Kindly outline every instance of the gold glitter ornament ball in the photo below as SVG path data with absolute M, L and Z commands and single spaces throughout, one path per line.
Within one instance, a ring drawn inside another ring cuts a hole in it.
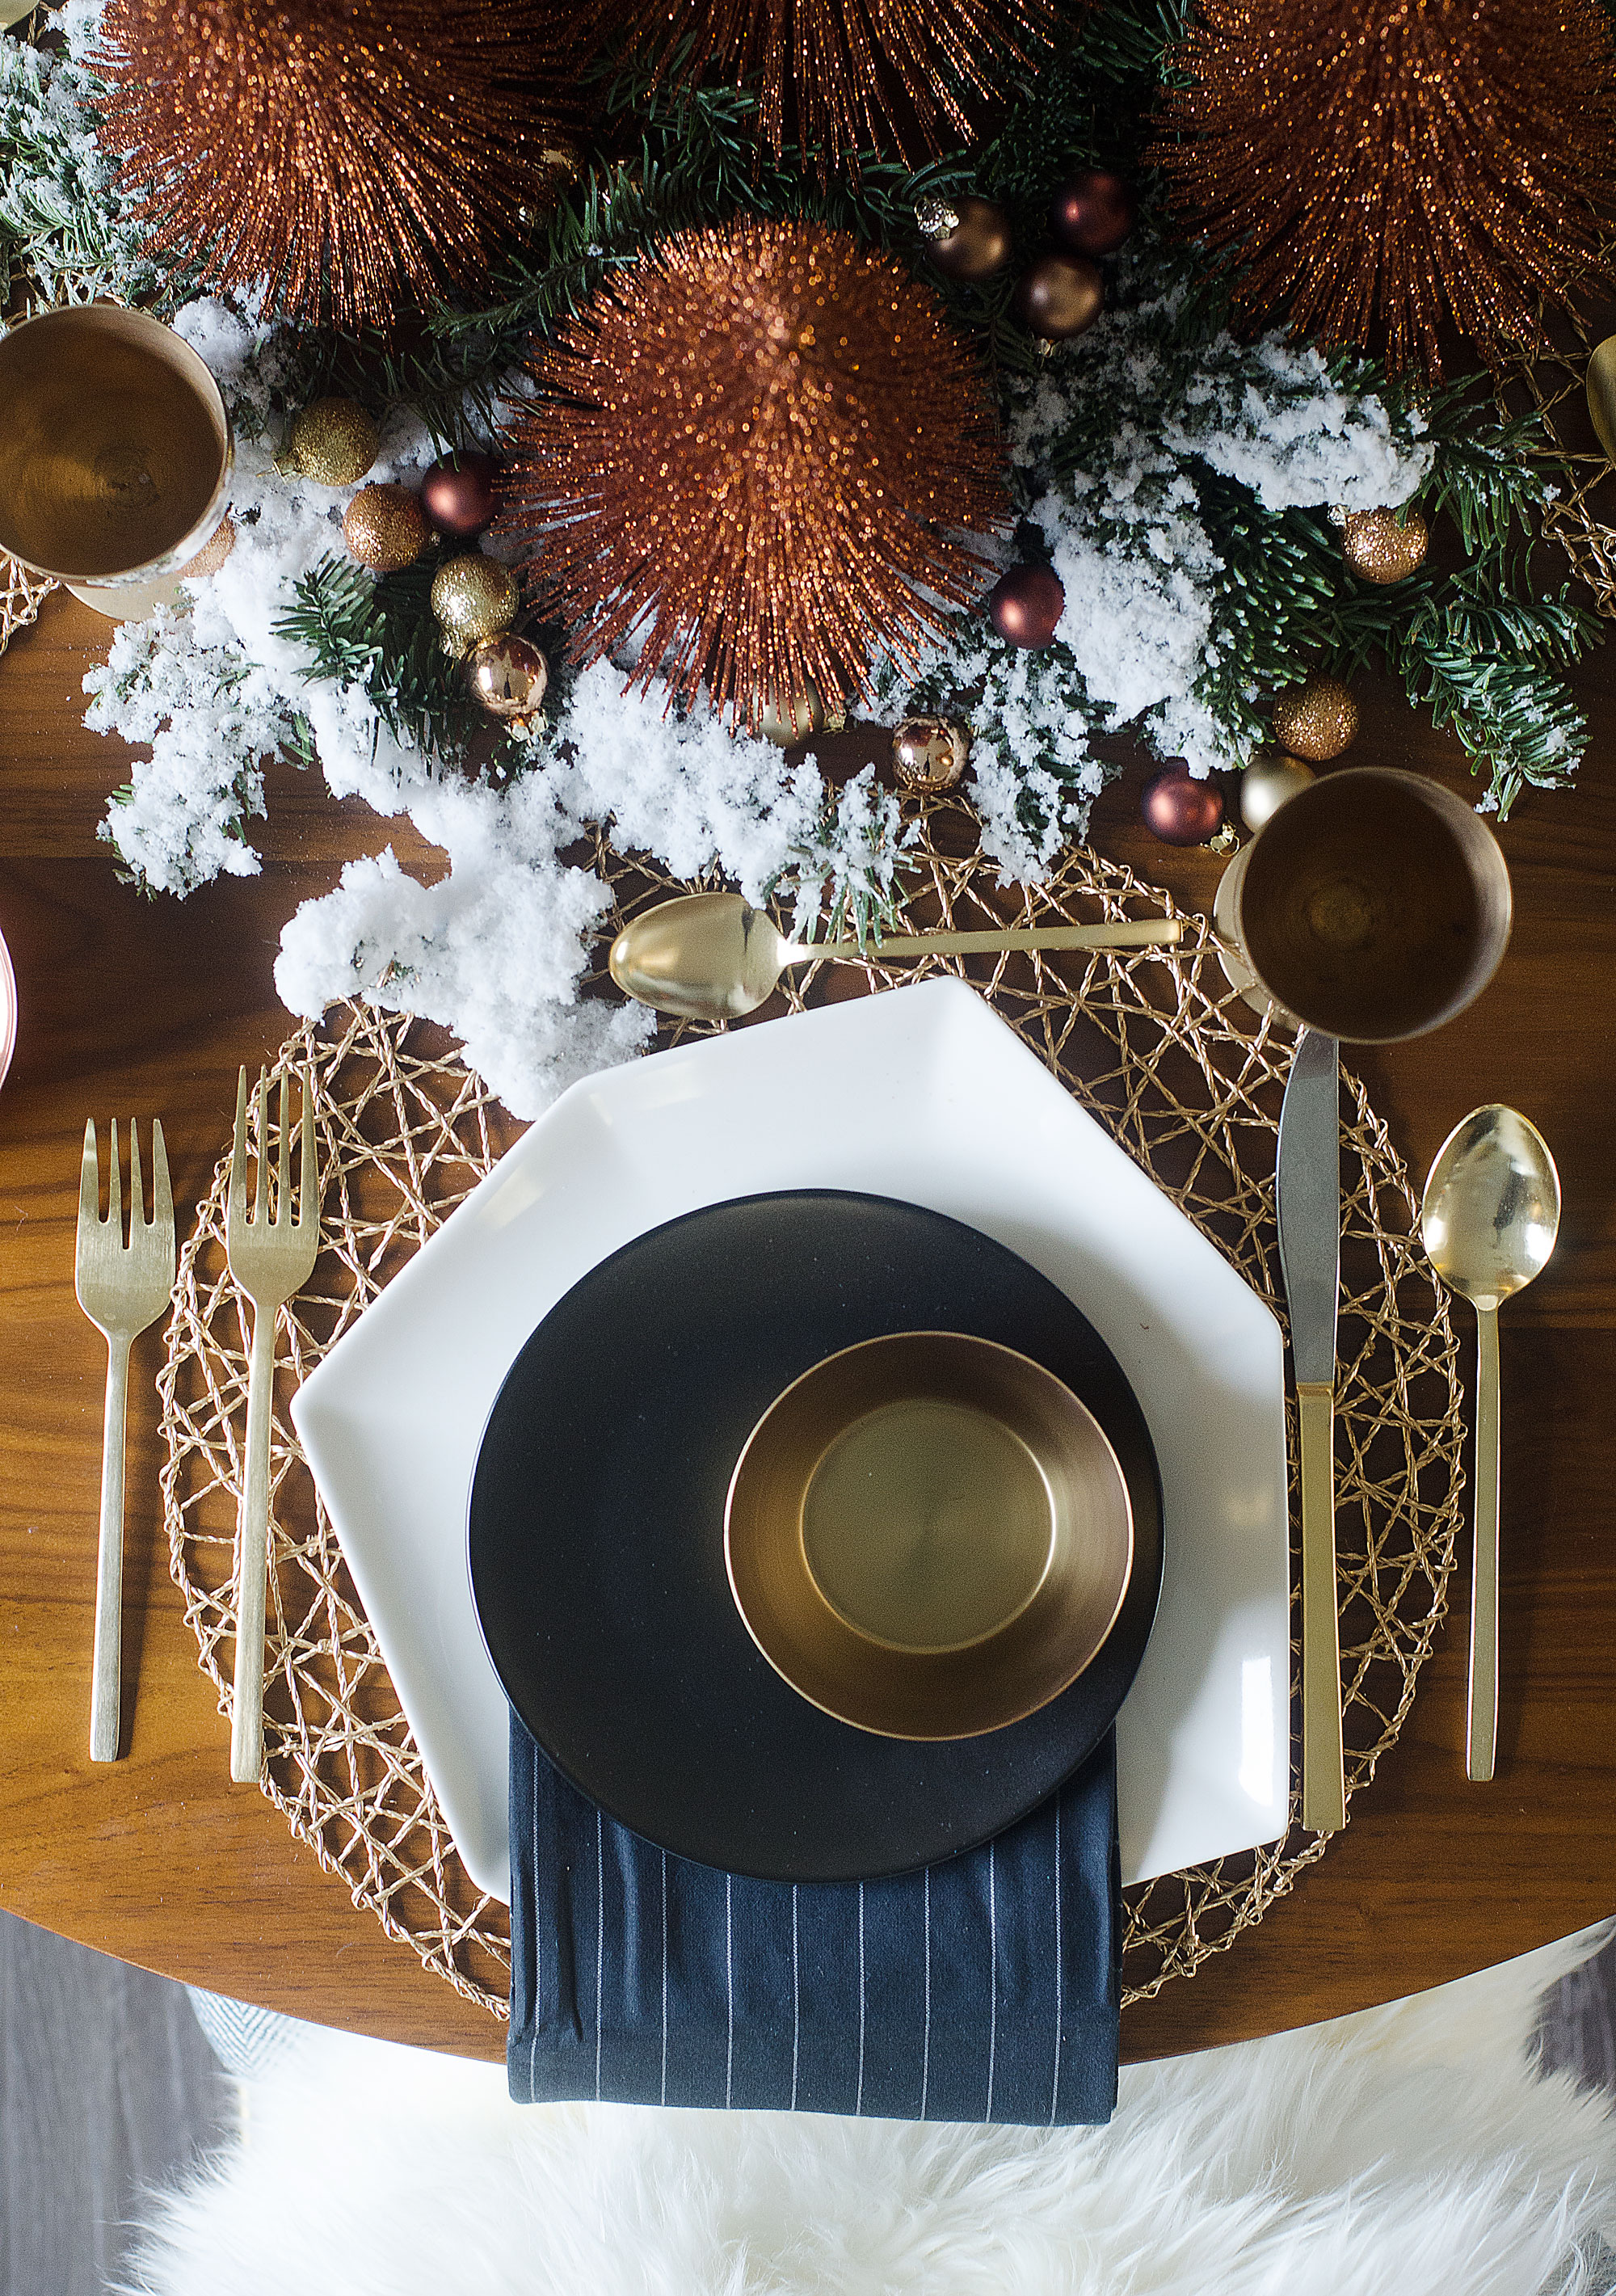
M 506 478 L 495 531 L 525 547 L 532 586 L 570 627 L 574 660 L 591 661 L 637 635 L 642 682 L 661 674 L 687 704 L 706 686 L 714 704 L 758 726 L 761 698 L 817 690 L 833 721 L 861 693 L 877 652 L 913 663 L 923 638 L 945 627 L 948 609 L 976 603 L 988 569 L 960 537 L 1004 526 L 1003 442 L 976 344 L 954 331 L 934 293 L 888 258 L 816 223 L 748 220 L 674 236 L 611 281 L 553 341 L 535 347 L 536 396 L 517 405 L 505 431 Z
M 1347 687 L 1336 678 L 1316 673 L 1298 687 L 1281 693 L 1272 707 L 1273 734 L 1279 746 L 1292 756 L 1315 763 L 1328 762 L 1344 752 L 1355 738 L 1358 726 L 1358 706 Z
M 1380 585 L 1390 585 L 1414 574 L 1423 562 L 1430 544 L 1426 519 L 1417 508 L 1410 507 L 1399 511 L 1385 509 L 1348 513 L 1342 529 L 1341 551 L 1348 565 L 1361 578 Z
M 1239 798 L 1241 815 L 1246 827 L 1254 832 L 1259 829 L 1283 804 L 1316 778 L 1310 767 L 1288 756 L 1267 754 L 1254 758 L 1241 777 Z
M 970 736 L 964 726 L 938 716 L 921 715 L 905 719 L 893 731 L 891 742 L 894 767 L 899 783 L 906 789 L 918 792 L 942 791 L 955 786 L 963 777 L 970 755 Z
M 362 488 L 349 504 L 342 521 L 345 543 L 354 558 L 374 572 L 398 571 L 415 562 L 431 539 L 432 529 L 417 495 L 401 484 L 373 484 Z
M 210 576 L 219 570 L 231 555 L 236 543 L 236 531 L 233 519 L 226 513 L 214 534 L 193 559 L 178 570 L 183 578 L 194 579 Z
M 380 446 L 379 431 L 372 417 L 353 400 L 335 397 L 318 399 L 301 409 L 291 424 L 287 458 L 295 472 L 321 485 L 335 488 L 349 485 L 364 478 L 374 463 Z
M 430 595 L 431 606 L 443 633 L 445 651 L 462 656 L 480 641 L 502 636 L 513 623 L 521 603 L 519 584 L 507 568 L 480 553 L 470 553 L 447 562 L 435 575 Z
M 548 662 L 541 649 L 525 638 L 508 631 L 480 640 L 472 648 L 464 663 L 467 684 L 475 701 L 491 717 L 519 731 L 525 729 L 540 710 L 548 683 Z

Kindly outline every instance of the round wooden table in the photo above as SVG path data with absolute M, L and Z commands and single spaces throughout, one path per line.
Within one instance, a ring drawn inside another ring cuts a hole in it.
M 19 976 L 21 1033 L 0 1112 L 0 1902 L 31 1921 L 149 1968 L 314 2020 L 477 2056 L 503 2056 L 504 2026 L 423 1970 L 291 1834 L 262 1794 L 229 1783 L 229 1737 L 170 1578 L 157 1492 L 156 1330 L 136 1343 L 131 1390 L 122 1760 L 92 1766 L 87 1734 L 104 1348 L 73 1298 L 78 1171 L 85 1117 L 162 1117 L 182 1233 L 231 1133 L 237 1067 L 269 1056 L 291 1028 L 271 983 L 280 927 L 300 900 L 330 889 L 343 859 L 391 844 L 407 867 L 442 867 L 410 829 L 328 798 L 315 775 L 272 767 L 261 876 L 218 882 L 180 904 L 122 885 L 95 826 L 129 768 L 125 750 L 83 729 L 80 676 L 106 648 L 107 625 L 61 594 L 0 659 L 0 922 Z M 1603 747 L 1616 660 L 1607 653 L 1579 677 L 1595 738 L 1574 791 L 1525 799 L 1503 834 L 1518 904 L 1513 941 L 1494 985 L 1442 1034 L 1358 1062 L 1417 1184 L 1452 1123 L 1479 1102 L 1513 1102 L 1540 1125 L 1558 1157 L 1566 1207 L 1557 1257 L 1501 1320 L 1505 1433 L 1500 1733 L 1496 1783 L 1469 1785 L 1464 1755 L 1466 1570 L 1402 1734 L 1340 1838 L 1256 1929 L 1124 2018 L 1123 2054 L 1132 2060 L 1218 2045 L 1398 1997 L 1516 1954 L 1616 1910 L 1616 1165 L 1608 1140 L 1616 1101 L 1616 775 Z M 1204 909 L 1222 865 L 1215 855 L 1164 849 L 1138 824 L 1138 761 L 1095 808 L 1094 842 Z M 1464 758 L 1387 690 L 1370 689 L 1354 762 L 1415 765 L 1468 790 Z M 821 753 L 855 765 L 877 750 L 856 729 Z

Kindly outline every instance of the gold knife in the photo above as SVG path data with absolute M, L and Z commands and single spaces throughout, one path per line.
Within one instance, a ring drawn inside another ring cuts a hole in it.
M 1333 1496 L 1333 1414 L 1341 1224 L 1338 1042 L 1309 1027 L 1300 1032 L 1284 1100 L 1278 1137 L 1276 1197 L 1280 1255 L 1288 1306 L 1299 1406 L 1302 1663 L 1301 1823 L 1317 1833 L 1341 1830 L 1346 1819 Z

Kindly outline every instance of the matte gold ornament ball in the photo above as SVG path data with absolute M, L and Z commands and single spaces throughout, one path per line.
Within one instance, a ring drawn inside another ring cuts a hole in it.
M 949 278 L 968 283 L 983 281 L 1002 268 L 1010 257 L 1013 235 L 1006 210 L 974 195 L 945 200 L 933 193 L 916 201 L 916 223 L 928 244 L 931 261 Z
M 377 572 L 398 571 L 414 562 L 427 545 L 433 530 L 417 495 L 400 484 L 371 484 L 361 488 L 348 506 L 342 521 L 344 540 L 351 554 L 360 563 Z
M 1342 528 L 1342 553 L 1348 565 L 1364 579 L 1386 586 L 1409 577 L 1422 566 L 1428 550 L 1429 534 L 1426 520 L 1417 507 L 1400 510 L 1382 509 L 1347 513 Z
M 1267 753 L 1253 758 L 1243 775 L 1240 786 L 1240 811 L 1245 825 L 1253 832 L 1259 830 L 1276 810 L 1316 778 L 1310 767 L 1290 757 Z
M 751 729 L 761 737 L 784 749 L 828 726 L 825 705 L 818 689 L 810 680 L 803 690 L 789 695 L 760 695 L 755 699 L 750 716 Z
M 963 777 L 970 754 L 970 737 L 964 726 L 937 716 L 922 715 L 904 719 L 893 731 L 891 747 L 896 775 L 902 787 L 914 791 L 936 791 L 954 787 Z
M 547 660 L 541 649 L 527 639 L 508 631 L 477 643 L 467 658 L 464 673 L 473 698 L 490 717 L 520 732 L 525 730 L 542 708 L 549 675 Z
M 480 553 L 470 553 L 447 562 L 435 575 L 431 590 L 431 608 L 443 632 L 446 651 L 462 656 L 481 641 L 503 636 L 514 621 L 520 604 L 520 590 L 515 578 L 505 566 Z
M 1300 687 L 1284 692 L 1274 702 L 1272 716 L 1273 734 L 1281 748 L 1294 757 L 1316 763 L 1328 762 L 1343 753 L 1355 738 L 1358 726 L 1358 709 L 1350 693 L 1341 681 L 1325 675 L 1311 675 Z
M 293 419 L 287 456 L 297 473 L 319 484 L 336 488 L 353 484 L 365 476 L 376 460 L 380 442 L 377 426 L 370 415 L 353 400 L 329 397 L 310 403 Z
M 1014 300 L 1019 316 L 1036 336 L 1051 342 L 1068 340 L 1086 331 L 1101 316 L 1104 299 L 1103 277 L 1096 264 L 1084 255 L 1054 254 L 1044 256 L 1025 273 L 1017 286 Z

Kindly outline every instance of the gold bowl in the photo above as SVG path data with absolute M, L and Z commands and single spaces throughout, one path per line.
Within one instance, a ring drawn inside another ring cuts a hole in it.
M 88 603 L 114 615 L 127 611 L 135 588 L 176 572 L 199 554 L 220 526 L 227 505 L 233 455 L 230 424 L 218 388 L 202 359 L 175 332 L 142 312 L 95 302 L 43 312 L 0 337 L 0 548 L 35 571 L 61 579 Z
M 922 1331 L 872 1339 L 824 1359 L 783 1390 L 753 1430 L 734 1470 L 726 1513 L 726 1566 L 740 1614 L 764 1656 L 800 1694 L 841 1720 L 880 1735 L 917 1740 L 956 1739 L 1003 1728 L 1043 1707 L 1074 1683 L 1103 1647 L 1121 1607 L 1132 1569 L 1135 1529 L 1123 1472 L 1098 1421 L 1058 1378 L 1013 1349 L 964 1334 Z
M 1424 775 L 1385 768 L 1350 768 L 1323 775 L 1287 800 L 1260 828 L 1233 878 L 1234 938 L 1258 985 L 1286 1015 L 1335 1038 L 1359 1043 L 1399 1042 L 1437 1028 L 1469 1004 L 1493 977 L 1509 939 L 1513 905 L 1508 871 L 1497 840 L 1471 807 Z

